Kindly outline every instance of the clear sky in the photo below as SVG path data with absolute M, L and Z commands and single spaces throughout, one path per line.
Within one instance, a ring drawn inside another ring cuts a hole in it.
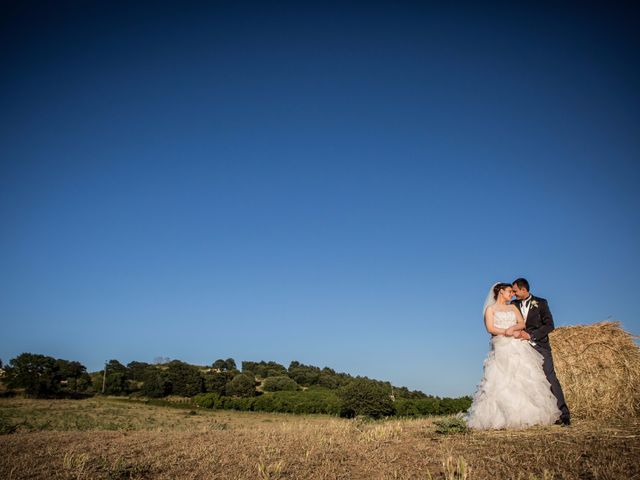
M 27 2 L 14 0 L 0 6 L 0 278 L 0 357 L 4 362 L 24 351 L 80 361 L 95 371 L 108 359 L 151 361 L 159 355 L 205 365 L 216 359 L 298 361 L 384 380 L 436 395 L 472 394 L 480 378 L 489 340 L 480 315 L 490 284 L 526 275 L 534 293 L 548 299 L 558 326 L 618 318 L 626 329 L 640 335 L 640 308 L 637 294 L 640 263 L 640 126 L 639 11 L 617 2 L 559 4 L 438 5 L 427 2 L 85 2 Z

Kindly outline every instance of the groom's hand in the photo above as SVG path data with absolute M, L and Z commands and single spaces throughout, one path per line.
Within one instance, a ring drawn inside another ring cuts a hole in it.
M 520 333 L 520 338 L 524 340 L 530 340 L 531 338 L 531 337 L 526 331 L 522 330 Z

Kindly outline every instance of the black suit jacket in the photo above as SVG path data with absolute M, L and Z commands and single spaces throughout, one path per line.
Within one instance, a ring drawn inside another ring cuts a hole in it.
M 546 299 L 532 295 L 531 303 L 525 322 L 525 331 L 530 335 L 532 340 L 541 347 L 550 349 L 548 334 L 555 329 L 552 316 Z M 522 302 L 517 300 L 512 303 L 519 309 Z M 536 302 L 537 306 L 532 303 Z

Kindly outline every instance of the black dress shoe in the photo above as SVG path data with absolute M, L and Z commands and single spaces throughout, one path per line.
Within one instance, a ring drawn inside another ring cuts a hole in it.
M 571 423 L 569 418 L 564 418 L 566 419 L 561 419 L 561 425 L 562 427 L 566 427 L 570 426 Z

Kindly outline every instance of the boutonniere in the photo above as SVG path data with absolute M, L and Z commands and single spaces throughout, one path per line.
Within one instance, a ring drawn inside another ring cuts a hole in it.
M 531 308 L 538 308 L 538 302 L 535 300 L 533 298 L 530 304 Z

